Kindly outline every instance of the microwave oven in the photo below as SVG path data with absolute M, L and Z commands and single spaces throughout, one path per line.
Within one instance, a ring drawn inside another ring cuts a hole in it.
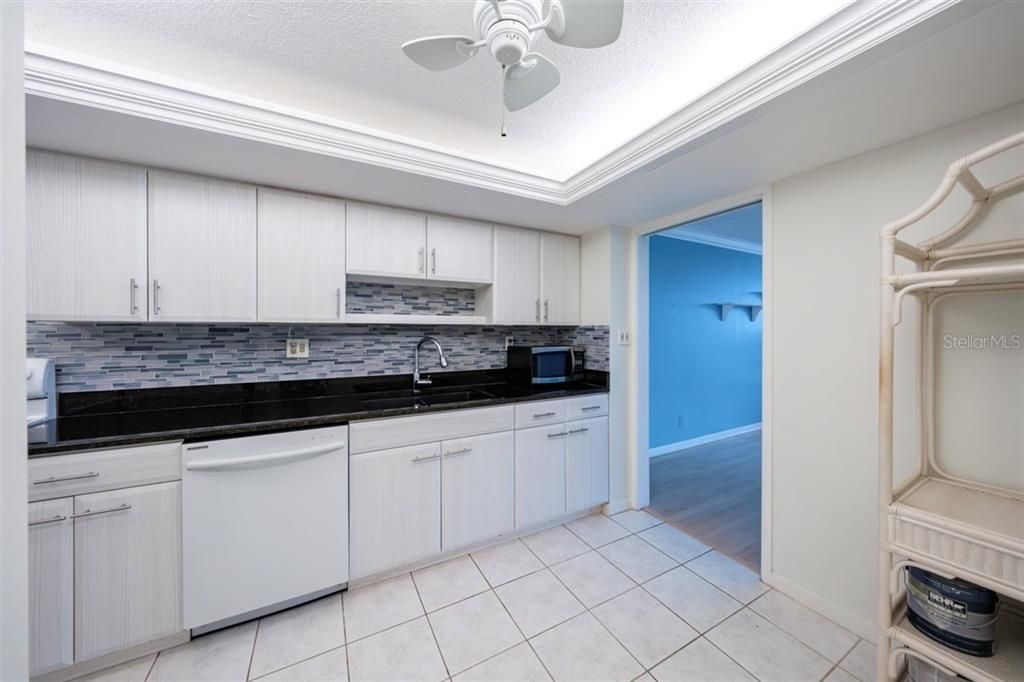
M 585 349 L 577 346 L 527 346 L 510 346 L 507 350 L 507 364 L 510 381 L 521 384 L 554 384 L 577 381 L 581 381 L 584 377 Z

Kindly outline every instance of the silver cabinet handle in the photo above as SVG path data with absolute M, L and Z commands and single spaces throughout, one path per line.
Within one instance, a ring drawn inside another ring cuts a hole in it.
M 540 320 L 540 299 L 536 299 L 535 304 L 535 321 L 539 322 Z
M 30 527 L 54 523 L 63 521 L 67 520 L 67 517 L 63 515 L 57 515 L 50 518 L 32 521 L 28 522 L 28 526 Z
M 425 250 L 423 246 L 418 249 L 419 269 L 419 273 L 424 273 L 425 263 Z
M 600 409 L 602 407 L 599 405 L 594 405 L 590 406 L 586 406 L 581 408 L 581 411 L 588 411 Z
M 341 320 L 342 314 L 341 291 L 340 287 L 336 289 L 336 317 Z
M 443 454 L 447 457 L 463 455 L 468 454 L 472 452 L 472 448 L 464 448 L 463 449 L 452 451 L 446 452 Z
M 582 428 L 576 429 L 572 429 L 568 431 L 568 434 L 575 434 L 584 433 L 590 430 L 587 426 Z
M 532 416 L 535 418 L 543 418 L 552 416 L 556 416 L 556 412 L 550 411 L 552 412 L 536 413 Z
M 547 438 L 551 439 L 553 438 L 564 437 L 568 435 L 568 433 L 566 432 L 561 432 L 557 433 L 551 433 L 547 434 Z
M 544 321 L 547 322 L 549 318 L 549 300 L 545 298 L 544 305 Z
M 438 459 L 442 456 L 439 454 L 432 454 L 434 455 L 416 457 L 411 460 L 412 463 L 419 463 Z
M 158 280 L 154 278 L 153 283 L 153 299 L 154 315 L 160 315 L 161 309 L 159 303 L 159 296 L 160 286 Z
M 71 475 L 59 477 L 55 476 L 36 480 L 31 483 L 34 485 L 38 485 L 83 479 L 99 477 L 99 472 L 89 472 L 84 474 Z
M 125 503 L 111 508 L 96 510 L 92 510 L 88 509 L 83 512 L 72 514 L 70 518 L 75 519 L 94 516 L 104 514 L 122 511 L 126 511 L 131 509 L 132 505 Z
M 436 248 L 432 248 L 431 251 L 432 266 L 431 267 L 431 274 L 436 274 Z
M 138 308 L 136 300 L 136 295 L 138 287 L 137 282 L 135 278 L 130 278 L 130 314 L 134 315 L 138 312 Z

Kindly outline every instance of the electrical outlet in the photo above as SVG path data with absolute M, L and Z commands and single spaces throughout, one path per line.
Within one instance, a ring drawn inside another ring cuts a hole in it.
M 618 329 L 617 332 L 617 341 L 618 345 L 624 345 L 622 346 L 630 345 L 631 341 L 631 336 L 629 331 L 624 329 Z
M 512 336 L 506 336 L 505 339 L 505 349 L 507 350 L 510 346 L 514 345 L 514 337 Z
M 286 353 L 286 357 L 290 359 L 309 358 L 309 343 L 308 339 L 290 338 L 287 340 Z

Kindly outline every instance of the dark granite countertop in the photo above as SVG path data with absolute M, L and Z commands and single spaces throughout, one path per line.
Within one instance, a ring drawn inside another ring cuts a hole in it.
M 29 458 L 86 450 L 176 440 L 197 441 L 345 424 L 360 420 L 470 408 L 608 392 L 608 373 L 588 371 L 584 381 L 568 384 L 533 386 L 509 383 L 503 370 L 435 373 L 431 388 L 413 393 L 411 375 L 198 386 L 61 394 L 57 420 L 48 424 L 48 442 L 28 444 Z

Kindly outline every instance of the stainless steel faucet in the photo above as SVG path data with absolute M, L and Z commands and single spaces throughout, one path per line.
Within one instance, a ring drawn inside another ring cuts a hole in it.
M 417 344 L 415 349 L 414 368 L 413 378 L 414 386 L 414 390 L 421 386 L 427 386 L 432 384 L 432 380 L 428 378 L 421 379 L 420 374 L 420 349 L 424 343 L 432 343 L 436 349 L 439 355 L 439 363 L 441 368 L 446 368 L 449 364 L 441 346 L 437 340 L 430 336 L 424 336 Z

